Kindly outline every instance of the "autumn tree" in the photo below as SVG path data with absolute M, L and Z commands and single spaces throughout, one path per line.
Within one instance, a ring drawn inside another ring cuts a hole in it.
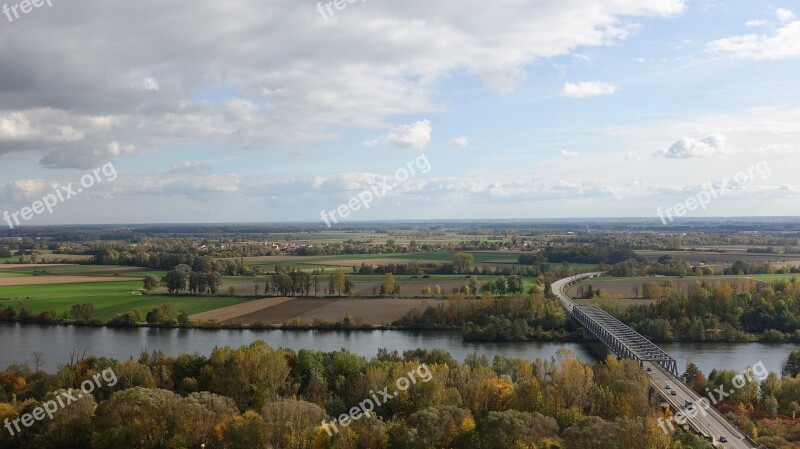
M 475 262 L 474 256 L 470 254 L 466 253 L 458 253 L 453 256 L 453 269 L 456 274 L 464 274 L 468 273 L 471 269 Z

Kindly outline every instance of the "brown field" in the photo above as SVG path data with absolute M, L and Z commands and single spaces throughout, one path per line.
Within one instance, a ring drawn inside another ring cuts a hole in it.
M 631 299 L 635 300 L 633 290 L 635 286 L 641 287 L 644 282 L 654 282 L 658 283 L 666 281 L 671 281 L 677 283 L 684 292 L 688 292 L 690 287 L 696 282 L 721 283 L 735 284 L 740 288 L 744 285 L 759 281 L 750 278 L 732 277 L 727 279 L 719 277 L 697 278 L 680 279 L 659 277 L 649 277 L 645 278 L 617 279 L 595 279 L 589 282 L 578 284 L 585 286 L 590 283 L 594 289 L 598 288 L 605 294 L 612 295 L 620 298 Z M 578 285 L 570 288 L 567 292 L 570 296 L 575 296 L 577 291 Z
M 104 277 L 82 276 L 34 276 L 22 277 L 0 278 L 0 287 L 13 286 L 48 285 L 65 284 L 91 283 L 110 282 L 129 282 L 136 279 L 128 277 Z
M 216 320 L 222 322 L 263 310 L 288 301 L 293 300 L 293 298 L 280 297 L 278 298 L 266 298 L 232 306 L 213 310 L 197 314 L 191 315 L 190 319 L 194 321 L 201 321 Z
M 296 319 L 309 324 L 318 319 L 334 322 L 344 319 L 348 315 L 354 319 L 370 324 L 388 324 L 400 318 L 413 308 L 440 303 L 445 300 L 386 299 L 358 299 L 345 298 L 341 299 L 295 299 L 272 305 L 266 304 L 259 310 L 233 318 L 229 318 L 226 322 L 237 323 L 249 323 L 260 322 L 272 324 L 281 324 Z M 213 310 L 203 315 L 213 314 Z

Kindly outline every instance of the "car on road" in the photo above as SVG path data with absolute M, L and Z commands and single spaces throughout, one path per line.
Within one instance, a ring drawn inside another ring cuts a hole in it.
M 652 368 L 651 367 L 647 367 L 646 370 L 648 372 L 652 372 Z
M 677 396 L 678 395 L 677 391 L 673 390 L 672 390 L 670 394 L 673 396 Z
M 669 384 L 665 384 L 665 389 L 669 390 L 671 389 L 671 385 Z
M 724 436 L 720 436 L 719 439 L 720 442 L 724 443 L 728 442 L 727 438 Z

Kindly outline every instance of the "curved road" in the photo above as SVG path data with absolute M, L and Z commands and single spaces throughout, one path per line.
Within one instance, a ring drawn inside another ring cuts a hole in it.
M 679 379 L 675 377 L 656 363 L 645 361 L 641 363 L 650 379 L 653 387 L 670 405 L 674 411 L 678 411 L 686 418 L 686 422 L 698 432 L 708 437 L 712 437 L 716 447 L 731 449 L 752 449 L 756 446 L 737 428 L 719 412 L 711 406 L 706 406 L 708 398 L 701 402 L 701 397 Z M 564 291 L 567 286 L 575 282 L 602 275 L 601 271 L 573 276 L 554 282 L 551 286 L 553 291 L 565 309 L 572 313 L 574 307 L 578 305 Z M 670 432 L 680 426 L 675 422 L 664 421 L 659 423 L 663 428 Z M 723 438 L 728 441 L 722 442 Z

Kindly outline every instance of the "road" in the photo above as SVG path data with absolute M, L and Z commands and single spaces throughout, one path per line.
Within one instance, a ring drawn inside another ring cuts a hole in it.
M 701 434 L 712 437 L 716 447 L 730 449 L 752 449 L 756 447 L 743 433 L 714 408 L 700 401 L 701 397 L 679 379 L 675 377 L 658 364 L 648 361 L 642 361 L 641 364 L 650 378 L 653 387 L 670 405 L 676 413 L 680 412 L 685 417 L 688 424 Z M 573 308 L 578 305 L 566 294 L 565 289 L 571 283 L 602 275 L 599 271 L 572 276 L 552 283 L 552 290 L 567 311 L 573 314 Z M 676 422 L 660 422 L 669 431 L 673 431 L 670 426 L 679 427 Z M 721 437 L 727 439 L 724 443 L 720 441 Z M 687 407 L 687 401 L 691 401 L 691 405 Z

